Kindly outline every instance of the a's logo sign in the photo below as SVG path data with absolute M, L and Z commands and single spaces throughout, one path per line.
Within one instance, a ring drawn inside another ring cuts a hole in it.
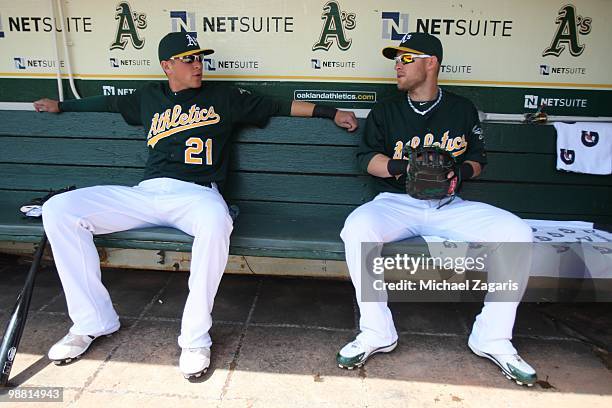
M 599 141 L 599 136 L 598 132 L 592 131 L 584 131 L 584 129 L 581 133 L 581 140 L 584 145 L 588 147 L 592 147 L 596 145 Z
M 538 96 L 536 95 L 525 95 L 524 98 L 524 108 L 533 109 L 537 109 L 539 105 L 538 104 Z
M 344 30 L 351 30 L 355 28 L 356 24 L 355 20 L 356 16 L 355 13 L 349 13 L 340 10 L 339 4 L 335 1 L 329 1 L 323 8 L 324 11 L 321 18 L 324 22 L 323 27 L 318 42 L 314 44 L 312 50 L 329 50 L 335 39 L 340 50 L 345 51 L 349 49 L 352 43 L 352 39 L 348 39 Z
M 550 66 L 546 65 L 540 65 L 540 74 L 543 75 L 550 75 Z
M 409 15 L 397 12 L 382 12 L 382 39 L 391 40 L 393 41 L 402 40 L 408 31 Z
M 170 11 L 171 22 L 171 26 L 172 32 L 185 32 L 192 36 L 193 38 L 197 38 L 197 35 L 195 19 L 195 12 L 179 11 Z
M 321 69 L 321 63 L 319 59 L 311 59 L 312 68 L 315 69 Z
M 14 57 L 14 61 L 15 67 L 16 69 L 20 69 L 24 70 L 26 69 L 25 58 L 21 57 Z
M 565 164 L 570 165 L 574 163 L 575 159 L 575 151 L 573 150 L 560 149 L 560 155 L 561 159 Z
M 210 58 L 204 58 L 203 60 L 204 70 L 207 71 L 216 71 L 216 64 L 214 59 Z
M 565 5 L 560 9 L 556 20 L 557 30 L 549 47 L 543 51 L 543 56 L 553 55 L 557 57 L 565 50 L 566 46 L 569 46 L 569 51 L 571 55 L 576 57 L 582 54 L 586 46 L 579 43 L 578 34 L 586 35 L 591 32 L 592 17 L 584 17 L 577 15 L 574 5 Z
M 136 49 L 142 49 L 145 43 L 145 39 L 140 37 L 137 29 L 144 29 L 147 27 L 146 14 L 142 13 L 132 12 L 128 3 L 127 2 L 123 2 L 117 5 L 115 19 L 118 20 L 118 26 L 114 42 L 110 46 L 110 50 L 119 49 L 124 50 L 128 43 L 130 40 Z

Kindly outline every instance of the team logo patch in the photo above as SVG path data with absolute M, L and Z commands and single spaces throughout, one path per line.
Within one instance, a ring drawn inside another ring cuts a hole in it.
M 592 147 L 596 145 L 599 141 L 599 136 L 598 132 L 592 131 L 584 131 L 584 130 L 580 133 L 582 133 L 581 140 L 584 145 L 588 147 Z
M 561 149 L 560 151 L 560 155 L 561 159 L 565 164 L 570 165 L 574 163 L 575 159 L 575 152 L 576 151 L 572 150 Z
M 194 46 L 199 47 L 199 45 L 196 39 L 189 34 L 186 34 L 186 38 L 188 42 L 187 46 Z
M 401 43 L 406 42 L 406 41 L 411 39 L 411 34 L 407 33 L 408 34 L 405 34 L 401 40 Z
M 478 125 L 475 125 L 472 130 L 472 133 L 477 136 L 479 140 L 483 140 L 484 138 L 482 127 Z

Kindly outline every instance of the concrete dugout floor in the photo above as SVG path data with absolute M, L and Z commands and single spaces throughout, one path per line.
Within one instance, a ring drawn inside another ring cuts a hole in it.
M 20 387 L 57 386 L 64 388 L 64 402 L 28 403 L 27 407 L 77 406 L 84 407 L 110 406 L 249 407 L 521 407 L 612 407 L 612 375 L 609 352 L 612 348 L 612 303 L 549 304 L 522 304 L 518 313 L 514 343 L 523 357 L 537 369 L 541 381 L 531 389 L 520 387 L 506 379 L 495 366 L 471 353 L 466 347 L 467 336 L 480 303 L 405 303 L 392 305 L 401 343 L 392 354 L 375 356 L 362 369 L 350 371 L 338 369 L 335 363 L 336 351 L 355 336 L 358 318 L 352 287 L 349 282 L 304 279 L 225 275 L 216 299 L 212 335 L 214 343 L 211 369 L 200 381 L 191 383 L 183 379 L 177 367 L 180 350 L 176 342 L 187 288 L 188 274 L 129 270 L 103 270 L 103 278 L 121 318 L 122 328 L 117 334 L 97 341 L 83 358 L 68 366 L 56 366 L 48 361 L 45 354 L 50 346 L 64 335 L 70 326 L 60 282 L 54 267 L 46 264 L 38 275 L 27 324 L 11 374 L 11 383 Z M 17 258 L 0 256 L 0 323 L 3 330 L 29 266 Z M 0 407 L 17 406 L 16 402 L 0 402 Z

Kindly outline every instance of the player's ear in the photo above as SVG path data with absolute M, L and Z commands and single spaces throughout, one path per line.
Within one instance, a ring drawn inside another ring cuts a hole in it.
M 439 62 L 438 57 L 434 56 L 431 58 L 427 58 L 427 68 L 435 72 L 439 72 L 440 66 Z
M 164 60 L 159 62 L 164 72 L 167 74 L 172 71 L 171 65 L 170 61 Z

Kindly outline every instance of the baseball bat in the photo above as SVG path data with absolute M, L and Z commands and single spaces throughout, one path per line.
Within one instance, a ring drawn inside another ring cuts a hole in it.
M 6 326 L 0 349 L 0 387 L 6 387 L 15 357 L 25 325 L 29 309 L 30 302 L 33 291 L 35 278 L 47 241 L 46 235 L 43 230 L 43 235 L 34 256 L 32 264 L 27 275 L 25 283 L 18 297 L 10 318 Z

